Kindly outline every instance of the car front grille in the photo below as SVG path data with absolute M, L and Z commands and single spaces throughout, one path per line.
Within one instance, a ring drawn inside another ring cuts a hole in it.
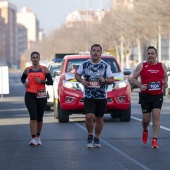
M 113 102 L 111 98 L 107 98 L 107 102 Z M 83 97 L 80 101 L 80 102 L 84 102 L 84 98 Z

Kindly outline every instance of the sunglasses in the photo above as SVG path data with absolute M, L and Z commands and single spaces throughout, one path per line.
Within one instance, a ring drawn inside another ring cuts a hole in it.
M 148 53 L 148 55 L 154 55 L 154 53 Z

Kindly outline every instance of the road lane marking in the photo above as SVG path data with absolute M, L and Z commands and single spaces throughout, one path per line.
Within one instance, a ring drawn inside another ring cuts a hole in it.
M 11 112 L 16 111 L 26 111 L 28 109 L 24 108 L 18 108 L 14 109 L 0 109 L 0 112 L 8 112 L 13 111 Z
M 111 148 L 115 151 L 117 152 L 128 159 L 129 160 L 137 165 L 145 170 L 151 170 L 149 168 L 137 161 L 128 155 L 117 148 L 110 144 L 106 141 L 100 137 L 100 141 L 101 141 L 106 145 Z M 81 125 L 79 123 L 75 123 L 76 125 L 85 131 L 87 131 L 86 128 L 85 128 Z
M 142 121 L 142 119 L 132 116 L 130 117 L 135 120 L 143 122 Z M 170 128 L 164 127 L 165 126 L 160 126 L 160 128 L 165 130 L 170 131 Z M 153 125 L 152 121 L 151 123 L 150 121 L 150 125 Z

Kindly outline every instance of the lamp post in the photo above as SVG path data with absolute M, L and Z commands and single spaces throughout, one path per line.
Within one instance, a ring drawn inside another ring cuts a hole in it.
M 88 0 L 86 0 L 86 15 L 85 19 L 86 27 L 86 39 L 87 37 L 86 42 L 86 51 L 88 51 Z
M 100 0 L 100 24 L 102 25 L 102 16 L 103 4 L 103 0 Z M 100 40 L 102 46 L 103 46 L 102 43 L 103 45 L 102 35 L 101 33 Z M 102 28 L 102 26 L 100 27 Z
M 161 63 L 162 58 L 161 53 L 162 44 L 161 39 L 162 41 L 161 30 L 161 15 L 160 17 L 161 13 L 161 8 L 160 4 L 161 6 L 160 0 L 159 1 L 158 5 L 159 3 L 159 15 L 158 28 L 158 58 Z

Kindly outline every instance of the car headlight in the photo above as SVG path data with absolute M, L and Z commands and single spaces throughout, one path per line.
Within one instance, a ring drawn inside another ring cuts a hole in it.
M 63 80 L 63 85 L 65 88 L 69 88 L 70 89 L 83 91 L 84 88 L 82 84 L 78 82 L 74 82 Z
M 118 89 L 123 88 L 127 86 L 127 81 L 125 80 L 121 81 L 118 81 L 113 84 L 113 89 Z

